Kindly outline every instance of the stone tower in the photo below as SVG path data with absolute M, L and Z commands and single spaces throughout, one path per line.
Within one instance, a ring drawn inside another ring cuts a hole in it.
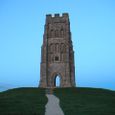
M 70 27 L 69 16 L 67 13 L 63 13 L 61 17 L 59 14 L 55 14 L 54 16 L 50 15 L 46 15 L 46 22 L 44 27 L 43 44 L 41 48 L 41 63 L 40 78 L 40 82 L 39 86 L 42 87 L 56 87 L 56 77 L 59 76 L 60 78 L 60 87 L 75 87 L 75 73 L 74 58 L 74 54 L 72 42 L 71 37 Z

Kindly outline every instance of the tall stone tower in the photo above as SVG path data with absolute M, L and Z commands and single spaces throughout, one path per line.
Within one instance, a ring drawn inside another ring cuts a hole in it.
M 39 86 L 42 87 L 56 87 L 56 77 L 59 76 L 60 78 L 60 87 L 75 87 L 75 73 L 74 58 L 74 54 L 72 42 L 71 37 L 70 27 L 69 16 L 67 13 L 63 13 L 61 17 L 59 14 L 55 14 L 54 16 L 50 15 L 46 15 L 46 23 L 44 28 L 43 43 L 42 47 L 41 48 L 41 63 L 40 78 L 40 82 Z

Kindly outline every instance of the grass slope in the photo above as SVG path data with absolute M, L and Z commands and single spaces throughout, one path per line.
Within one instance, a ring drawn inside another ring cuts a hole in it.
M 0 93 L 0 115 L 44 115 L 45 113 L 45 104 L 47 103 L 47 99 L 45 95 L 45 89 L 37 88 L 16 88 L 18 89 L 14 89 L 3 92 Z
M 66 115 L 115 115 L 115 91 L 106 90 L 102 89 L 88 88 L 58 88 L 54 90 L 54 94 L 58 97 L 59 97 L 61 106 L 65 114 Z M 45 95 L 45 89 L 39 88 L 16 88 L 18 89 L 14 89 L 3 92 L 0 93 L 0 115 L 44 115 L 45 113 L 45 106 L 47 102 L 47 99 Z
M 66 115 L 115 115 L 115 91 L 106 90 L 102 89 L 88 88 L 68 88 L 58 89 L 58 88 L 54 90 L 54 94 L 58 97 L 59 97 L 61 106 L 65 114 Z

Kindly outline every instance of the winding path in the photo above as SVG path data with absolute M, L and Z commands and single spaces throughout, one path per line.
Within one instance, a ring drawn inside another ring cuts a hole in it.
M 47 98 L 48 98 L 48 102 L 45 107 L 46 108 L 45 115 L 64 115 L 63 111 L 62 110 L 59 105 L 59 99 L 55 96 L 51 94 L 46 94 Z

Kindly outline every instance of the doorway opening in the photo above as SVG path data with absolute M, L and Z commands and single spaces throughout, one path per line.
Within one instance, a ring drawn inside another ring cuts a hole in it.
M 60 87 L 61 85 L 61 77 L 58 75 L 56 75 L 54 83 L 55 88 L 56 87 Z

